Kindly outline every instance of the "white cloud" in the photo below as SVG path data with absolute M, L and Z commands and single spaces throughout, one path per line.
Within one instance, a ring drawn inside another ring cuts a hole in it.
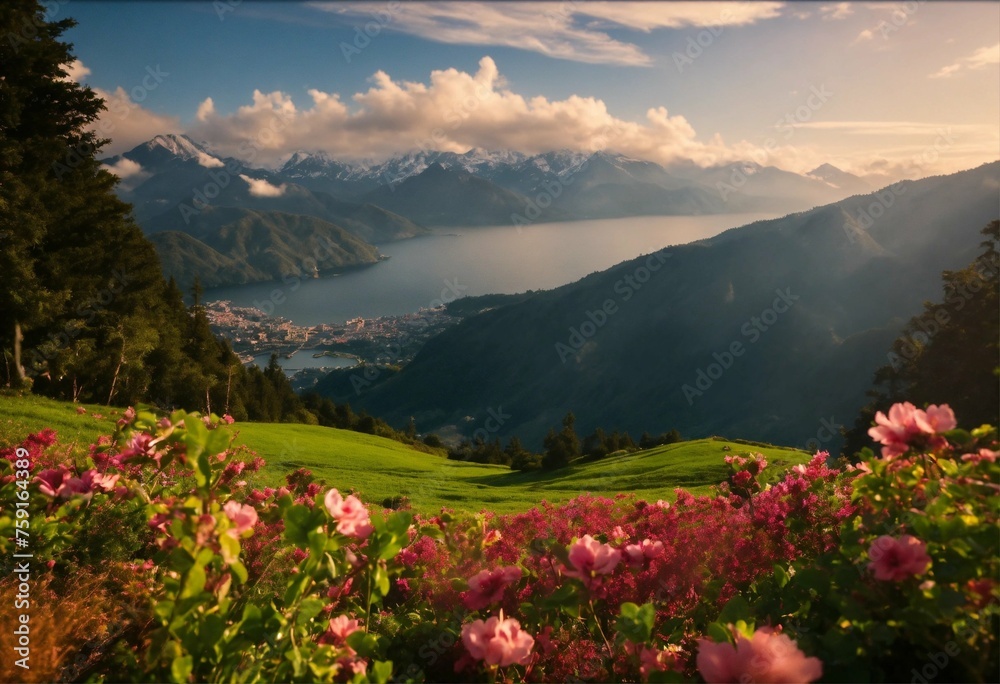
M 215 168 L 222 167 L 226 164 L 219 159 L 198 150 L 196 157 L 199 164 L 204 167 L 209 168 Z
M 183 132 L 179 121 L 176 117 L 161 115 L 144 108 L 132 100 L 124 88 L 118 87 L 115 91 L 109 92 L 99 88 L 92 89 L 98 96 L 104 99 L 107 108 L 90 128 L 96 131 L 99 137 L 111 139 L 111 143 L 102 149 L 102 153 L 110 156 L 123 153 L 159 134 Z
M 948 78 L 962 71 L 972 71 L 981 69 L 991 65 L 1000 64 L 1000 42 L 995 45 L 980 48 L 970 55 L 962 58 L 953 64 L 947 65 L 929 75 L 930 78 Z
M 831 5 L 821 6 L 819 10 L 821 16 L 824 21 L 839 20 L 846 18 L 854 13 L 853 7 L 847 2 L 842 2 Z
M 928 122 L 898 121 L 813 121 L 791 124 L 796 128 L 831 131 L 847 134 L 858 135 L 899 136 L 924 135 L 936 135 L 951 131 L 985 134 L 995 131 L 995 127 L 970 124 L 951 124 Z
M 91 70 L 83 64 L 81 60 L 77 59 L 63 67 L 67 74 L 66 79 L 80 83 L 82 83 L 84 78 L 90 74 Z
M 284 184 L 278 186 L 274 186 L 267 181 L 262 179 L 255 179 L 242 174 L 239 177 L 249 185 L 249 194 L 255 197 L 278 197 L 283 195 L 288 187 Z
M 564 0 L 558 3 L 490 2 L 482 3 L 426 2 L 400 2 L 394 8 L 378 3 L 314 3 L 314 7 L 357 21 L 359 26 L 372 21 L 373 15 L 382 17 L 378 22 L 384 30 L 403 32 L 438 42 L 484 46 L 501 46 L 533 51 L 554 58 L 591 63 L 648 66 L 653 60 L 636 45 L 608 35 L 607 29 L 625 29 L 647 33 L 657 29 L 714 26 L 740 26 L 779 16 L 783 3 L 777 2 L 579 2 L 575 0 Z M 349 59 L 353 46 L 344 43 L 341 48 Z
M 858 35 L 851 44 L 852 45 L 862 42 L 872 40 L 874 37 L 874 32 L 869 29 L 863 29 Z
M 431 72 L 429 83 L 395 81 L 382 70 L 374 74 L 369 90 L 352 95 L 350 107 L 339 94 L 310 90 L 311 107 L 300 109 L 286 93 L 254 91 L 253 102 L 229 114 L 220 113 L 205 102 L 199 108 L 199 120 L 189 132 L 195 139 L 210 140 L 220 154 L 234 156 L 253 163 L 276 164 L 295 150 L 323 150 L 335 157 L 350 159 L 383 158 L 409 150 L 428 149 L 463 152 L 475 147 L 538 153 L 562 148 L 581 151 L 610 150 L 663 163 L 687 159 L 705 165 L 744 158 L 760 149 L 746 142 L 726 145 L 718 135 L 702 141 L 685 117 L 669 113 L 665 106 L 650 108 L 640 123 L 614 117 L 603 100 L 577 95 L 555 101 L 542 96 L 526 97 L 510 90 L 491 57 L 483 57 L 475 74 L 452 69 Z M 791 148 L 774 150 L 769 157 L 776 159 Z
M 143 173 L 141 165 L 134 161 L 123 157 L 112 165 L 104 165 L 104 168 L 122 180 L 124 180 Z

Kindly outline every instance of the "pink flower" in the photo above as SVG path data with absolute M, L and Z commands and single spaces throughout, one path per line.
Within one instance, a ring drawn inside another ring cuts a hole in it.
M 662 650 L 642 645 L 639 655 L 640 665 L 640 674 L 643 679 L 648 679 L 653 672 L 664 671 L 673 668 L 676 664 L 677 646 L 669 646 Z
M 324 500 L 325 506 L 330 514 L 337 522 L 337 531 L 342 534 L 359 538 L 366 538 L 372 533 L 374 529 L 370 521 L 369 514 L 361 501 L 353 495 L 343 498 L 335 487 L 327 493 Z
M 528 664 L 535 639 L 521 630 L 519 622 L 513 619 L 504 619 L 501 611 L 500 617 L 490 617 L 487 621 L 477 620 L 463 626 L 462 641 L 471 657 L 476 660 L 483 661 L 489 665 L 504 667 L 514 664 Z
M 910 440 L 922 431 L 917 425 L 915 414 L 919 409 L 909 402 L 895 404 L 891 407 L 887 416 L 880 411 L 876 413 L 875 421 L 878 425 L 869 429 L 868 434 L 883 445 L 882 452 L 884 458 L 891 459 L 907 451 Z
M 648 560 L 662 556 L 664 552 L 664 544 L 660 541 L 653 541 L 649 539 L 645 539 L 641 542 L 641 546 L 643 554 Z
M 63 467 L 55 469 L 47 469 L 39 473 L 34 479 L 39 485 L 39 491 L 44 495 L 55 498 L 61 489 L 65 480 L 68 479 L 69 470 Z
M 491 570 L 484 570 L 471 577 L 468 581 L 469 591 L 462 593 L 463 604 L 470 610 L 480 610 L 500 600 L 506 587 L 520 579 L 522 575 L 521 569 L 515 566 L 509 566 Z
M 234 424 L 235 420 L 231 415 L 227 413 L 222 416 L 222 421 L 229 425 Z
M 85 472 L 81 475 L 81 480 L 87 491 L 96 490 L 107 492 L 115 491 L 117 483 L 121 476 L 117 474 L 100 474 L 96 469 L 92 469 Z
M 566 576 L 580 579 L 589 586 L 591 582 L 596 576 L 611 574 L 621 559 L 621 552 L 606 544 L 602 544 L 588 535 L 586 535 L 572 544 L 569 550 L 569 560 L 573 568 L 563 571 Z
M 345 615 L 340 615 L 335 618 L 329 620 L 327 631 L 320 637 L 319 643 L 329 644 L 340 647 L 345 647 L 347 638 L 351 634 L 360 629 L 360 622 L 356 619 L 350 619 Z M 353 650 L 348 647 L 347 648 L 352 656 L 354 654 Z
M 87 410 L 86 409 L 85 407 L 81 406 L 77 406 L 76 409 L 76 413 L 79 415 L 85 414 Z
M 822 677 L 822 662 L 814 657 L 807 657 L 788 636 L 765 627 L 758 630 L 748 639 L 741 634 L 736 634 L 736 646 L 729 643 L 718 643 L 705 639 L 698 639 L 697 668 L 708 684 L 738 682 L 753 682 L 757 684 L 779 683 L 784 684 L 806 684 Z
M 922 431 L 928 434 L 937 434 L 953 430 L 958 425 L 953 410 L 946 404 L 939 405 L 929 405 L 925 411 L 916 411 L 914 415 L 915 421 Z
M 967 462 L 970 461 L 977 464 L 983 461 L 994 463 L 1000 455 L 1000 452 L 992 450 L 986 448 L 982 448 L 975 454 L 968 453 L 963 455 L 960 459 Z
M 230 536 L 236 538 L 243 536 L 246 532 L 251 531 L 258 520 L 258 515 L 256 510 L 252 506 L 241 504 L 233 500 L 229 500 L 223 507 L 224 512 L 234 526 L 226 531 Z
M 903 535 L 897 539 L 890 536 L 882 536 L 878 538 L 871 544 L 868 553 L 870 559 L 869 568 L 874 571 L 875 579 L 901 582 L 909 577 L 922 575 L 931 566 L 931 560 L 926 551 L 926 545 L 918 539 L 910 535 Z
M 641 568 L 644 564 L 644 555 L 641 546 L 637 544 L 629 544 L 624 547 L 623 551 L 626 562 L 631 568 Z
M 920 409 L 908 402 L 894 404 L 890 409 L 888 416 L 879 411 L 874 418 L 878 425 L 869 429 L 868 434 L 882 445 L 882 456 L 887 459 L 892 459 L 906 452 L 915 437 L 923 435 L 932 436 L 955 428 L 957 424 L 953 411 L 947 404 L 937 405 L 929 405 L 926 411 Z

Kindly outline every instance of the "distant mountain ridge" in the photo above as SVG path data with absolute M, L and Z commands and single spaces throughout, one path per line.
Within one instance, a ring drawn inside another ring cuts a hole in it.
M 181 232 L 211 248 L 212 232 L 223 229 L 221 208 L 251 211 L 241 220 L 258 222 L 252 233 L 263 244 L 282 244 L 283 236 L 265 234 L 281 223 L 262 219 L 269 213 L 305 216 L 330 224 L 370 246 L 423 235 L 435 227 L 502 225 L 649 215 L 693 215 L 805 209 L 842 198 L 863 185 L 865 181 L 826 164 L 805 176 L 751 163 L 702 168 L 688 165 L 671 168 L 609 152 L 554 151 L 530 156 L 517 152 L 473 149 L 465 153 L 422 151 L 400 155 L 378 163 L 355 163 L 338 160 L 323 152 L 293 154 L 279 169 L 256 168 L 238 159 L 215 154 L 210 146 L 183 135 L 161 135 L 103 162 L 121 178 L 117 194 L 134 206 L 136 219 L 148 234 Z M 200 268 L 204 282 L 237 284 L 273 278 L 276 270 L 247 262 L 247 255 L 221 255 L 234 261 L 228 264 L 206 250 L 204 258 L 197 258 L 198 245 L 187 239 L 160 237 L 161 255 L 168 247 L 189 255 L 192 266 L 184 266 L 178 257 L 163 260 L 167 273 L 185 282 Z M 344 245 L 346 252 L 357 253 L 357 244 Z
M 940 299 L 940 272 L 967 266 L 979 251 L 980 230 L 998 215 L 1000 161 L 961 173 L 906 182 L 807 211 L 726 231 L 710 240 L 669 248 L 663 258 L 644 256 L 564 286 L 469 318 L 428 342 L 411 363 L 381 383 L 348 384 L 334 378 L 320 388 L 350 387 L 350 403 L 402 425 L 413 415 L 421 432 L 462 425 L 474 429 L 489 407 L 501 406 L 510 417 L 495 436 L 519 435 L 537 446 L 544 432 L 570 410 L 576 414 L 578 428 L 585 433 L 598 426 L 650 432 L 675 428 L 688 438 L 727 432 L 774 443 L 803 445 L 817 434 L 822 421 L 850 424 L 863 404 L 875 368 L 886 363 L 889 344 L 924 301 Z M 840 443 L 837 436 L 823 443 L 833 451 Z

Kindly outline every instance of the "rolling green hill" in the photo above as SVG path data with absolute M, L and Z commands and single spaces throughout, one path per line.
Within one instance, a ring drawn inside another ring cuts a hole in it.
M 375 264 L 379 259 L 378 249 L 341 227 L 315 217 L 271 211 L 210 207 L 203 210 L 183 231 L 165 231 L 153 233 L 148 236 L 158 250 L 165 273 L 175 278 L 182 288 L 188 288 L 197 276 L 206 287 L 276 280 L 285 277 L 312 277 L 314 272 L 323 273 L 356 266 Z
M 446 507 L 458 510 L 507 512 L 525 510 L 544 500 L 551 502 L 564 501 L 585 492 L 608 495 L 626 492 L 651 501 L 674 499 L 673 488 L 682 487 L 695 493 L 706 493 L 726 476 L 725 454 L 751 450 L 764 452 L 775 474 L 792 465 L 809 460 L 805 452 L 780 448 L 756 448 L 719 440 L 707 439 L 680 443 L 593 462 L 577 464 L 558 472 L 516 472 L 503 467 L 460 462 L 421 452 L 391 440 L 343 430 L 294 424 L 243 423 L 234 425 L 238 445 L 245 445 L 266 459 L 267 465 L 255 484 L 280 485 L 286 473 L 301 467 L 310 469 L 316 477 L 344 491 L 356 489 L 367 502 L 376 503 L 395 495 L 407 496 L 415 510 L 429 514 Z M 49 426 L 57 430 L 62 441 L 84 447 L 112 430 L 117 412 L 101 406 L 86 406 L 88 413 L 80 415 L 72 404 L 33 397 L 0 396 L 0 449 L 21 440 L 27 434 Z

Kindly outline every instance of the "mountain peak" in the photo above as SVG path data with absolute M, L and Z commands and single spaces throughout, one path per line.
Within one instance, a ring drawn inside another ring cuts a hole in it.
M 209 168 L 221 167 L 225 164 L 218 158 L 208 152 L 205 147 L 183 134 L 161 134 L 155 136 L 145 143 L 138 145 L 125 155 L 131 158 L 139 157 L 144 160 L 156 159 L 162 161 L 164 157 L 171 159 L 175 158 L 187 161 L 195 161 L 202 166 Z

